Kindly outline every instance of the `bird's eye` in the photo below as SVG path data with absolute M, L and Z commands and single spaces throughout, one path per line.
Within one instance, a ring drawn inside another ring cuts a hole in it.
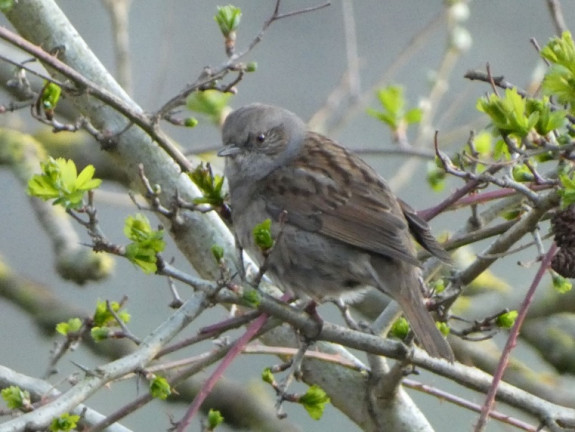
M 261 133 L 257 135 L 256 139 L 258 143 L 263 143 L 265 141 L 266 137 L 267 136 L 263 133 Z

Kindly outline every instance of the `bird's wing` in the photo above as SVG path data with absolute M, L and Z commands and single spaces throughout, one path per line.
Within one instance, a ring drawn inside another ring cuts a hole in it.
M 449 254 L 439 243 L 432 234 L 426 221 L 420 217 L 418 215 L 414 209 L 406 203 L 400 199 L 398 199 L 399 204 L 408 223 L 409 229 L 411 233 L 418 243 L 429 252 L 441 260 L 447 263 L 451 263 L 451 258 Z
M 287 166 L 278 168 L 267 177 L 261 191 L 269 212 L 277 219 L 282 211 L 287 212 L 287 222 L 309 231 L 321 233 L 332 238 L 368 251 L 416 265 L 421 265 L 415 256 L 408 225 L 398 202 L 387 185 L 370 166 L 357 157 L 327 138 L 314 133 L 308 133 L 306 146 L 294 161 Z

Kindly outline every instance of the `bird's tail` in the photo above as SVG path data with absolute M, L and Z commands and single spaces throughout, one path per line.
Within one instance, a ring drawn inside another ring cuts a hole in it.
M 436 326 L 434 320 L 425 305 L 423 298 L 415 287 L 409 287 L 403 291 L 404 295 L 398 296 L 394 296 L 396 301 L 400 304 L 406 318 L 409 322 L 416 337 L 423 347 L 431 356 L 445 359 L 451 362 L 454 361 L 453 351 L 441 333 Z

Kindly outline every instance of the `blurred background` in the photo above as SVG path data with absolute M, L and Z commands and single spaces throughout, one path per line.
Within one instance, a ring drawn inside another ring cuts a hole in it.
M 403 85 L 409 106 L 433 106 L 435 114 L 427 128 L 408 130 L 409 141 L 431 150 L 434 130 L 440 130 L 440 144 L 445 151 L 463 146 L 471 129 L 486 127 L 475 107 L 476 99 L 491 90 L 486 84 L 464 80 L 466 70 L 484 70 L 489 62 L 493 75 L 502 75 L 524 89 L 543 67 L 530 38 L 543 45 L 556 33 L 546 2 L 539 0 L 470 2 L 446 14 L 445 2 L 437 0 L 361 1 L 332 0 L 329 8 L 276 21 L 245 60 L 258 62 L 257 72 L 245 75 L 230 103 L 234 107 L 257 101 L 279 105 L 291 110 L 344 145 L 361 152 L 392 184 L 397 193 L 419 210 L 434 205 L 460 184 L 451 179 L 443 193 L 432 192 L 425 180 L 427 159 L 412 159 L 376 150 L 393 146 L 389 130 L 365 112 L 368 107 L 379 108 L 374 89 L 391 84 Z M 147 111 L 153 112 L 196 78 L 205 66 L 216 67 L 226 61 L 223 40 L 213 17 L 220 2 L 138 0 L 132 3 L 129 13 L 129 50 L 132 67 L 132 97 Z M 54 269 L 51 245 L 35 219 L 24 190 L 8 169 L 0 170 L 0 255 L 5 264 L 18 274 L 45 284 L 63 301 L 90 312 L 97 299 L 120 300 L 125 293 L 129 298 L 128 308 L 134 318 L 130 326 L 137 335 L 145 335 L 163 321 L 170 312 L 168 286 L 163 278 L 147 277 L 125 260 L 115 260 L 115 278 L 81 287 L 60 279 Z M 25 311 L 0 298 L 0 363 L 32 376 L 42 376 L 48 365 L 49 353 L 57 336 L 43 334 Z M 114 73 L 116 66 L 110 16 L 101 1 L 60 0 L 58 4 L 97 56 Z M 437 430 L 469 430 L 478 416 L 417 392 L 409 391 Z M 165 130 L 188 152 L 203 152 L 220 147 L 219 129 L 199 116 L 200 124 L 193 130 L 164 124 Z M 233 3 L 244 11 L 237 41 L 239 52 L 246 48 L 272 14 L 275 1 L 237 1 Z M 170 416 L 178 420 L 186 406 L 154 402 L 121 422 L 134 430 L 166 430 Z M 122 225 L 117 222 L 136 211 L 131 203 L 113 194 L 97 199 L 102 224 L 108 237 L 123 242 Z M 289 422 L 304 430 L 356 431 L 356 426 L 330 406 L 319 423 L 309 419 L 301 406 L 287 407 Z M 272 390 L 259 383 L 259 370 L 279 362 L 275 357 L 244 356 L 226 373 L 226 377 L 260 389 L 264 397 L 272 397 Z M 88 400 L 90 406 L 107 414 L 147 389 L 127 381 Z M 59 371 L 52 383 L 77 370 L 70 360 L 91 368 L 99 360 L 82 348 L 59 363 Z M 495 268 L 495 272 L 523 291 L 537 269 Z M 0 125 L 39 131 L 45 127 L 30 120 L 26 111 L 0 116 Z M 427 373 L 417 379 L 445 388 L 481 404 L 483 398 Z M 283 0 L 282 12 L 318 5 L 323 0 Z M 432 222 L 436 233 L 451 228 L 457 216 L 445 215 Z M 226 311 L 215 308 L 194 326 L 213 323 L 226 317 Z M 173 247 L 165 255 L 176 257 L 176 263 L 186 269 L 186 263 Z M 568 28 L 575 20 L 575 9 L 564 8 Z M 493 421 L 487 426 L 489 431 L 511 430 Z M 104 190 L 123 193 L 123 189 L 108 183 Z M 0 103 L 7 104 L 11 97 L 2 90 Z M 5 56 L 13 53 L 2 43 L 0 50 Z M 8 25 L 0 16 L 1 25 Z

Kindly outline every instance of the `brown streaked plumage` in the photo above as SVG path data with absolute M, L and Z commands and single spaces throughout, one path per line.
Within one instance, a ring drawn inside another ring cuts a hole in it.
M 388 294 L 399 303 L 420 342 L 430 355 L 453 360 L 453 353 L 426 308 L 421 293 L 420 264 L 415 255 L 414 238 L 434 255 L 444 260 L 450 259 L 429 231 L 428 225 L 406 204 L 395 197 L 384 180 L 363 160 L 323 135 L 307 131 L 305 124 L 294 114 L 281 108 L 254 103 L 232 112 L 226 120 L 223 130 L 224 147 L 218 154 L 226 157 L 225 173 L 229 183 L 234 230 L 242 247 L 261 264 L 264 258 L 253 239 L 253 227 L 267 218 L 277 222 L 282 212 L 285 218 L 281 237 L 268 259 L 269 271 L 280 285 L 300 296 L 306 296 L 319 301 L 352 296 L 366 286 L 372 286 Z M 272 222 L 272 233 L 277 236 L 281 224 Z

